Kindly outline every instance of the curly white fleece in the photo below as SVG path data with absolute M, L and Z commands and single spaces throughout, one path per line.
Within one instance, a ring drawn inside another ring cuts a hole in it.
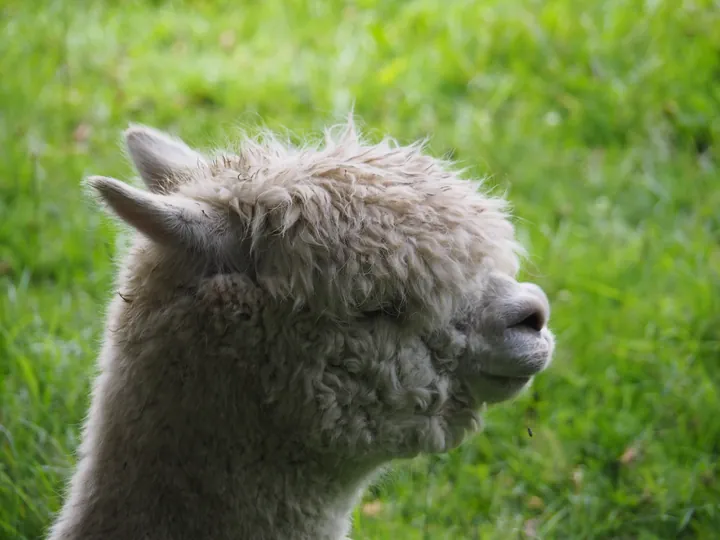
M 458 322 L 472 310 L 482 312 L 492 296 L 503 292 L 489 280 L 490 270 L 512 277 L 517 270 L 517 248 L 503 200 L 479 193 L 477 183 L 461 179 L 447 164 L 423 153 L 422 145 L 400 146 L 387 139 L 377 144 L 364 143 L 350 124 L 336 137 L 329 132 L 324 146 L 293 148 L 271 137 L 245 140 L 237 154 L 193 159 L 180 145 L 177 152 L 189 164 L 179 168 L 175 154 L 154 155 L 153 136 L 136 131 L 136 140 L 148 139 L 147 148 L 137 145 L 132 156 L 151 192 L 140 204 L 112 183 L 95 184 L 112 211 L 141 232 L 122 261 L 117 294 L 110 307 L 91 405 L 68 498 L 49 535 L 52 540 L 338 539 L 348 534 L 350 511 L 374 471 L 393 458 L 452 449 L 477 425 L 476 401 L 468 396 L 456 372 L 473 329 Z

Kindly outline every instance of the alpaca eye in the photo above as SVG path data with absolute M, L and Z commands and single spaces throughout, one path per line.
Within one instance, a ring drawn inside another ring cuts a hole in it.
M 368 319 L 375 319 L 383 317 L 389 317 L 394 318 L 394 315 L 386 310 L 380 309 L 375 310 L 371 310 L 362 312 L 362 317 Z
M 468 321 L 462 320 L 457 320 L 453 322 L 453 326 L 455 329 L 461 333 L 467 333 L 470 328 L 470 325 Z
M 393 319 L 398 319 L 402 316 L 404 309 L 404 303 L 390 303 L 378 309 L 365 311 L 361 314 L 365 318 L 376 318 L 383 317 Z

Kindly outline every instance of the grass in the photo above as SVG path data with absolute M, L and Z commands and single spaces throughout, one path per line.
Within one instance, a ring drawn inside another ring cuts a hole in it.
M 568 538 L 714 538 L 720 528 L 720 191 L 717 159 L 720 139 L 720 5 L 717 1 L 551 0 L 292 2 L 94 2 L 5 0 L 0 8 L 0 478 L 0 539 L 38 539 L 60 503 L 64 482 L 72 466 L 106 302 L 110 295 L 116 239 L 110 225 L 84 198 L 78 182 L 92 172 L 126 178 L 131 172 L 119 149 L 119 132 L 132 120 L 175 131 L 200 147 L 230 138 L 238 125 L 262 123 L 304 134 L 337 120 L 352 106 L 372 134 L 388 132 L 406 142 L 430 134 L 432 153 L 450 154 L 509 194 L 518 216 L 519 233 L 532 255 L 524 274 L 541 284 L 551 297 L 559 350 L 553 367 L 521 399 L 488 411 L 486 431 L 453 453 L 403 463 L 368 494 L 356 514 L 353 538 L 451 539 Z

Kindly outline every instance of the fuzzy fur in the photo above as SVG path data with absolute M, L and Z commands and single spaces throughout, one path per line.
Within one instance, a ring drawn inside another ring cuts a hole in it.
M 555 342 L 546 325 L 550 307 L 538 286 L 515 282 L 519 251 L 503 200 L 480 193 L 477 184 L 463 179 L 448 164 L 423 153 L 422 145 L 401 146 L 388 139 L 374 145 L 362 141 L 351 122 L 338 133 L 328 131 L 323 146 L 292 147 L 271 136 L 245 140 L 237 152 L 206 157 L 179 140 L 150 128 L 135 125 L 125 133 L 129 154 L 148 190 L 141 190 L 110 178 L 94 177 L 87 182 L 111 212 L 137 232 L 122 262 L 115 296 L 110 306 L 92 401 L 66 502 L 49 533 L 50 540 L 140 539 L 157 540 L 249 539 L 258 540 L 337 540 L 349 534 L 351 510 L 374 473 L 391 459 L 452 450 L 479 427 L 478 407 L 513 397 L 549 364 Z

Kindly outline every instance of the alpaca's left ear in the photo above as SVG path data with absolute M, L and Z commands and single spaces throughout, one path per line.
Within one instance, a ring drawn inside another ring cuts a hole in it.
M 124 132 L 125 142 L 131 158 L 137 170 L 147 187 L 153 192 L 162 192 L 176 174 L 188 169 L 194 169 L 207 165 L 205 158 L 181 140 L 170 136 L 154 128 L 140 125 L 133 125 Z
M 216 228 L 217 215 L 210 206 L 203 203 L 172 195 L 162 195 L 145 192 L 112 178 L 96 176 L 87 179 L 86 183 L 119 218 L 139 232 L 159 244 L 184 248 L 195 251 L 208 252 L 213 242 L 213 232 Z

